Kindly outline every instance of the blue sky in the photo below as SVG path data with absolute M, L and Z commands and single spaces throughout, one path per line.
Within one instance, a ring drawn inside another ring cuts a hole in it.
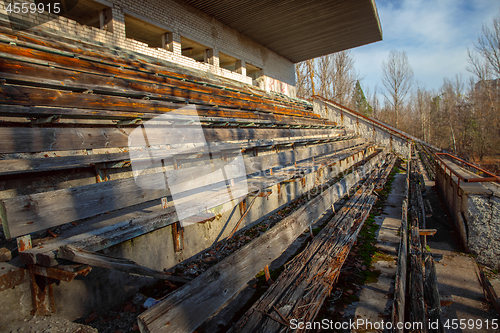
M 356 68 L 362 78 L 361 83 L 364 90 L 373 93 L 376 84 L 379 94 L 384 88 L 381 81 L 382 73 L 381 65 L 383 61 L 387 59 L 391 50 L 405 51 L 415 74 L 415 78 L 420 84 L 428 89 L 438 90 L 446 77 L 452 79 L 457 74 L 461 74 L 465 82 L 471 74 L 467 70 L 467 47 L 472 48 L 482 28 L 483 23 L 490 25 L 493 18 L 500 13 L 500 0 L 375 0 L 381 22 L 383 34 L 383 41 L 359 47 L 352 50 L 354 55 Z

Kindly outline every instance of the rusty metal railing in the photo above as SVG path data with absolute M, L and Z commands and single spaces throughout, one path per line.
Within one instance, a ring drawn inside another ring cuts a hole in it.
M 383 128 L 398 136 L 400 136 L 406 139 L 410 142 L 415 140 L 412 138 L 402 133 L 396 129 L 388 127 L 388 126 L 375 119 L 371 118 L 368 117 L 357 112 L 342 105 L 331 100 L 329 100 L 322 96 L 318 95 L 314 95 L 311 97 L 319 99 L 325 102 L 327 102 L 336 106 L 342 110 L 342 109 L 349 112 L 353 114 L 359 118 L 362 118 L 377 125 L 378 126 Z
M 447 169 L 456 176 L 460 180 L 466 182 L 500 182 L 500 177 L 482 168 L 465 161 L 457 157 L 447 153 L 435 153 L 436 161 L 445 169 Z M 476 178 L 465 177 L 454 170 L 448 166 L 440 156 L 446 156 L 458 161 L 483 173 L 491 177 L 474 177 Z

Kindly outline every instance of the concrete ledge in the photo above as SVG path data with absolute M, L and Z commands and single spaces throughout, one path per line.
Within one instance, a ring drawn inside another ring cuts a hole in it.
M 442 168 L 436 165 L 436 184 L 445 201 L 445 202 L 461 238 L 461 242 L 464 248 L 477 256 L 477 261 L 482 264 L 495 269 L 500 269 L 500 192 L 495 184 L 489 183 L 471 183 L 459 182 L 458 178 Z M 449 167 L 465 176 L 475 175 L 450 162 L 446 162 Z

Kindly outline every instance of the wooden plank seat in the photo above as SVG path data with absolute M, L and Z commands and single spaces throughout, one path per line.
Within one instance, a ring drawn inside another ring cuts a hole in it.
M 288 112 L 293 112 L 297 115 L 315 118 L 319 117 L 297 105 L 291 105 L 276 99 L 271 100 L 258 96 L 254 96 L 231 90 L 215 88 L 206 83 L 199 84 L 185 78 L 180 79 L 172 76 L 172 72 L 166 71 L 158 66 L 151 68 L 143 63 L 134 63 L 128 66 L 119 65 L 105 61 L 90 60 L 82 57 L 77 53 L 61 51 L 61 47 L 52 49 L 47 47 L 42 48 L 31 42 L 22 42 L 14 35 L 8 35 L 3 32 L 0 36 L 0 52 L 3 58 L 11 61 L 15 59 L 72 70 L 111 76 L 117 76 L 121 78 L 133 78 L 137 80 L 146 80 L 173 86 L 177 88 L 175 92 L 178 97 L 186 97 L 198 92 L 198 95 L 191 97 L 191 102 L 196 101 L 195 97 L 199 97 L 198 103 L 209 102 L 215 105 L 224 101 L 228 106 L 232 100 L 245 101 L 247 105 L 252 102 L 255 109 L 259 107 L 265 110 L 273 110 L 277 112 L 284 112 L 283 107 L 287 108 Z
M 65 34 L 59 31 L 56 34 L 45 31 L 30 30 L 29 32 L 24 32 L 20 31 L 13 33 L 11 29 L 11 22 L 5 22 L 0 20 L 0 38 L 6 38 L 7 42 L 28 43 L 32 47 L 56 53 L 67 52 L 71 52 L 75 53 L 80 57 L 88 57 L 95 61 L 104 61 L 124 67 L 139 68 L 153 68 L 156 70 L 160 69 L 164 71 L 170 69 L 169 76 L 185 81 L 196 83 L 205 86 L 217 88 L 229 92 L 238 92 L 246 95 L 260 97 L 282 104 L 296 106 L 300 108 L 311 109 L 311 105 L 305 101 L 295 98 L 291 98 L 285 95 L 277 93 L 269 93 L 252 86 L 220 77 L 211 76 L 209 80 L 204 73 L 162 60 L 136 52 L 123 49 L 113 45 L 105 45 L 99 42 L 92 40 L 88 40 L 84 42 L 81 38 L 75 39 L 75 36 Z
M 74 52 L 80 57 L 87 57 L 94 61 L 103 61 L 123 67 L 140 68 L 153 68 L 158 69 L 159 65 L 162 70 L 170 69 L 168 76 L 187 82 L 197 83 L 201 85 L 220 89 L 226 92 L 238 92 L 250 96 L 260 97 L 283 104 L 294 105 L 300 108 L 311 109 L 311 105 L 305 101 L 277 93 L 269 93 L 247 84 L 234 81 L 220 77 L 214 77 L 206 78 L 204 73 L 193 69 L 189 69 L 177 64 L 173 64 L 166 61 L 143 54 L 128 50 L 112 45 L 108 45 L 92 40 L 88 40 L 84 42 L 81 38 L 75 39 L 74 36 L 65 34 L 58 31 L 56 34 L 45 31 L 39 31 L 33 30 L 28 33 L 19 31 L 14 34 L 10 28 L 10 23 L 4 22 L 0 20 L 0 38 L 8 42 L 12 42 L 30 46 L 35 49 L 39 49 L 58 54 L 66 52 Z
M 132 206 L 126 206 L 122 209 L 110 212 L 104 215 L 97 215 L 86 220 L 74 230 L 67 231 L 64 236 L 53 240 L 49 243 L 44 243 L 42 248 L 35 248 L 31 250 L 27 250 L 20 254 L 23 262 L 48 266 L 58 265 L 56 258 L 57 249 L 61 246 L 69 243 L 76 247 L 89 251 L 97 251 L 143 234 L 174 223 L 178 221 L 174 207 L 170 206 L 166 209 L 162 209 L 159 200 L 151 200 Z M 280 167 L 280 171 L 263 177 L 260 173 L 248 175 L 247 184 L 237 183 L 233 186 L 248 186 L 248 192 L 266 188 L 285 181 L 293 177 L 298 172 L 304 177 L 309 173 L 313 172 L 334 162 L 345 161 L 352 161 L 351 157 L 359 153 L 364 154 L 368 151 L 373 151 L 373 144 L 363 144 L 349 149 L 345 149 L 324 155 L 324 159 L 328 159 L 331 163 L 318 164 L 311 168 L 310 161 L 306 160 L 297 163 L 297 167 L 292 163 L 286 167 L 269 160 L 264 156 L 257 156 L 245 160 L 246 164 L 256 166 L 261 169 L 276 167 Z M 83 200 L 91 200 L 100 201 L 103 199 L 94 197 L 104 194 L 103 189 L 95 190 L 119 181 L 109 181 L 79 189 L 80 193 L 85 191 L 88 198 Z M 94 215 L 101 207 L 71 207 L 79 214 L 83 214 L 91 208 Z M 189 168 L 180 176 L 190 180 L 193 174 L 199 173 L 204 170 Z M 58 219 L 59 223 L 69 214 L 63 214 L 60 209 L 57 214 L 52 214 L 51 218 Z M 20 198 L 16 198 L 18 204 L 22 205 L 31 199 L 27 196 Z M 294 152 L 283 152 L 276 160 L 285 158 Z M 319 149 L 319 147 L 309 147 L 298 153 L 309 156 L 305 150 Z M 130 185 L 130 181 L 120 181 L 122 189 L 126 182 Z M 148 198 L 154 197 L 155 195 L 149 191 Z M 194 193 L 194 198 L 200 197 L 200 193 Z M 62 190 L 58 195 L 67 194 Z M 217 192 L 211 195 L 218 196 Z M 61 205 L 61 199 L 57 201 Z M 49 195 L 45 193 L 43 197 Z M 41 201 L 36 199 L 39 204 Z M 164 194 L 160 193 L 155 196 Z M 223 195 L 222 191 L 218 191 Z
M 37 193 L 5 199 L 1 201 L 3 225 L 6 235 L 13 237 L 52 227 L 74 221 L 141 203 L 170 196 L 169 189 L 148 190 L 136 184 L 141 180 L 130 176 L 126 178 L 64 189 L 54 191 Z M 336 142 L 315 147 L 303 147 L 274 154 L 248 157 L 248 155 L 243 158 L 246 170 L 249 176 L 256 173 L 262 173 L 273 168 L 283 168 L 290 165 L 295 168 L 296 163 L 307 162 L 312 154 L 316 156 L 326 156 L 341 149 L 355 147 L 362 143 L 362 139 L 357 139 Z M 190 179 L 211 169 L 223 166 L 226 162 L 222 158 L 219 162 L 215 159 L 204 158 L 191 167 L 177 171 L 180 178 Z M 163 177 L 163 170 L 147 177 Z M 195 188 L 195 184 L 185 188 L 185 192 Z
M 221 78 L 205 78 L 192 71 L 164 61 L 118 49 L 43 32 L 12 32 L 0 19 L 0 199 L 0 216 L 5 236 L 15 237 L 67 224 L 68 229 L 61 236 L 19 254 L 24 263 L 53 267 L 58 264 L 57 254 L 60 247 L 69 245 L 82 250 L 95 252 L 180 221 L 179 214 L 174 205 L 198 201 L 208 195 L 212 200 L 205 208 L 205 216 L 196 208 L 182 210 L 186 217 L 196 219 L 214 217 L 212 210 L 217 205 L 233 205 L 253 191 L 261 190 L 292 178 L 304 177 L 341 161 L 352 163 L 373 150 L 374 145 L 339 126 L 311 112 L 311 105 Z M 206 179 L 201 182 L 195 177 L 224 167 L 240 155 L 245 169 L 242 179 Z M 140 182 L 165 182 L 166 173 L 180 185 L 173 194 L 169 187 L 143 187 Z M 150 159 L 160 160 L 165 164 L 161 167 L 152 167 L 147 175 L 137 176 L 131 166 L 151 163 Z M 131 133 L 140 128 L 155 128 L 154 135 L 147 135 L 148 143 L 131 141 Z M 199 126 L 199 133 L 185 140 L 181 134 Z M 169 122 L 156 117 L 174 113 L 179 116 Z M 142 148 L 150 154 L 141 158 L 130 157 Z M 166 138 L 164 133 L 175 127 L 180 135 Z

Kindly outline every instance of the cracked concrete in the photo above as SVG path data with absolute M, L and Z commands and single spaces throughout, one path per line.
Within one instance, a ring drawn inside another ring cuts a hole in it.
M 486 196 L 476 195 L 469 195 L 468 202 L 467 219 L 468 235 L 468 246 L 471 251 L 476 254 L 478 261 L 482 264 L 498 270 L 500 266 L 500 198 L 493 195 Z

